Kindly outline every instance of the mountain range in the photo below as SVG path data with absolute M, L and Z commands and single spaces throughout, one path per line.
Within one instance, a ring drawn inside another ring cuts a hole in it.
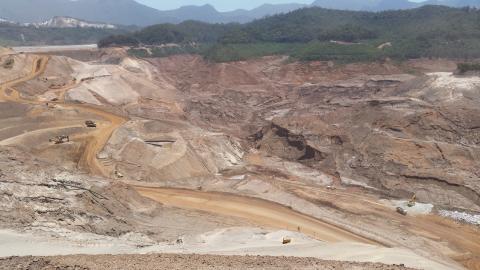
M 480 7 L 480 0 L 428 0 L 420 3 L 407 0 L 364 0 L 360 1 L 354 0 L 337 0 L 333 1 L 329 0 L 317 0 L 311 5 L 332 9 L 346 10 L 365 11 L 380 11 L 391 10 L 408 9 L 415 8 L 426 5 L 440 5 L 452 7 L 464 7 L 468 6 L 473 7 Z
M 58 16 L 76 18 L 82 20 L 96 22 L 102 22 L 110 24 L 143 26 L 161 23 L 177 23 L 187 20 L 196 20 L 211 23 L 228 23 L 232 22 L 243 23 L 271 15 L 289 12 L 309 5 L 297 4 L 266 4 L 251 10 L 237 10 L 225 12 L 219 12 L 212 5 L 194 6 L 185 6 L 174 10 L 162 11 L 143 5 L 133 0 L 11 0 L 0 0 L 0 18 L 21 23 L 32 23 L 46 21 Z M 411 2 L 407 0 L 317 0 L 310 5 L 331 9 L 352 10 L 377 11 L 395 9 L 408 9 L 427 4 L 452 6 L 453 7 L 471 6 L 480 7 L 480 0 L 431 0 L 420 3 Z

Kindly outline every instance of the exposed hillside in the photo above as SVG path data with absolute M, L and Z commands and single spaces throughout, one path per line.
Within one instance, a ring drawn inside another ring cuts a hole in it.
M 89 22 L 73 18 L 56 16 L 50 19 L 40 23 L 35 23 L 31 25 L 39 27 L 62 28 L 91 28 L 110 29 L 114 29 L 118 27 L 112 24 L 99 23 Z
M 210 24 L 190 22 L 178 25 L 165 24 L 153 26 L 125 37 L 111 37 L 100 41 L 99 46 L 122 45 L 122 40 L 135 40 L 139 43 L 147 45 L 156 45 L 168 43 L 207 43 L 214 44 L 210 50 L 198 50 L 210 59 L 218 61 L 240 60 L 245 58 L 276 54 L 285 54 L 306 60 L 362 60 L 390 58 L 446 57 L 457 58 L 480 57 L 480 29 L 478 25 L 480 18 L 480 11 L 466 8 L 460 9 L 437 6 L 426 6 L 416 9 L 395 11 L 373 12 L 342 11 L 317 8 L 300 9 L 286 14 L 272 16 L 243 25 L 234 24 L 226 25 Z
M 80 27 L 71 27 L 64 24 L 60 26 L 58 21 L 54 22 L 50 22 L 57 27 L 49 27 L 47 23 L 40 26 L 25 26 L 12 23 L 0 23 L 0 45 L 9 46 L 47 45 L 59 45 L 82 44 L 90 44 L 95 43 L 100 39 L 113 35 L 124 34 L 128 33 L 129 29 L 116 29 L 92 27 L 88 27 L 84 28 Z

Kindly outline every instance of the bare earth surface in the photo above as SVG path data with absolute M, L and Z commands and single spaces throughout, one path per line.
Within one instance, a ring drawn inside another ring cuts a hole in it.
M 0 63 L 14 63 L 0 67 L 0 257 L 87 254 L 95 256 L 9 258 L 0 260 L 0 268 L 15 265 L 27 269 L 107 269 L 131 265 L 131 269 L 176 269 L 190 268 L 217 269 L 403 269 L 398 267 L 364 263 L 402 264 L 418 269 L 480 269 L 480 237 L 478 219 L 480 215 L 480 110 L 480 79 L 475 76 L 456 76 L 451 72 L 456 63 L 443 60 L 418 60 L 401 63 L 379 62 L 341 65 L 324 62 L 297 63 L 282 57 L 270 57 L 234 63 L 209 63 L 196 56 L 187 55 L 145 60 L 128 57 L 122 49 L 77 51 L 75 47 L 70 51 L 60 50 L 44 54 L 43 48 L 24 55 L 9 51 L 0 55 Z M 304 258 L 238 257 L 220 257 L 207 254 L 232 255 L 292 256 Z M 199 255 L 137 255 L 112 257 L 101 254 L 142 254 L 147 253 L 203 254 Z M 49 139 L 67 134 L 70 141 L 56 144 Z M 411 208 L 406 204 L 414 194 L 418 200 Z M 95 121 L 97 128 L 86 127 L 85 120 Z M 396 207 L 406 208 L 407 215 L 397 214 Z M 308 257 L 336 262 L 319 261 Z
M 99 256 L 84 256 L 50 257 L 37 258 L 27 257 L 19 257 L 0 259 L 0 269 L 31 269 L 40 270 L 61 269 L 84 270 L 108 270 L 120 269 L 143 270 L 197 269 L 206 270 L 243 269 L 256 269 L 261 270 L 276 269 L 335 270 L 369 270 L 373 269 L 384 270 L 397 270 L 410 269 L 403 266 L 395 265 L 388 266 L 379 264 L 365 263 L 356 263 L 325 261 L 311 258 L 275 257 L 249 256 L 222 256 L 200 255 L 132 255 L 112 256 L 103 255 Z

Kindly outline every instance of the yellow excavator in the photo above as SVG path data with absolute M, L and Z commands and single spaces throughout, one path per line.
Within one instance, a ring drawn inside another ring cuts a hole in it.
M 416 203 L 416 194 L 414 194 L 410 200 L 407 205 L 409 207 L 414 207 Z

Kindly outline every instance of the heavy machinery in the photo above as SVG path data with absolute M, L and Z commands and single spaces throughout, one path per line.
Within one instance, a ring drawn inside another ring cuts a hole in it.
M 407 205 L 409 207 L 414 207 L 416 203 L 416 195 L 414 194 L 410 200 Z
M 88 121 L 85 121 L 85 125 L 90 128 L 95 128 L 97 127 L 96 123 L 90 120 L 86 120 Z
M 282 243 L 284 245 L 289 244 L 293 241 L 289 238 L 283 238 Z
M 407 211 L 401 207 L 397 207 L 396 209 L 397 213 L 398 213 L 405 216 L 407 215 Z
M 124 177 L 123 174 L 116 170 L 115 171 L 114 173 L 117 178 L 123 178 Z
M 50 139 L 50 140 L 48 141 L 53 142 L 56 144 L 61 144 L 65 143 L 70 142 L 69 136 L 67 135 L 61 135 Z

